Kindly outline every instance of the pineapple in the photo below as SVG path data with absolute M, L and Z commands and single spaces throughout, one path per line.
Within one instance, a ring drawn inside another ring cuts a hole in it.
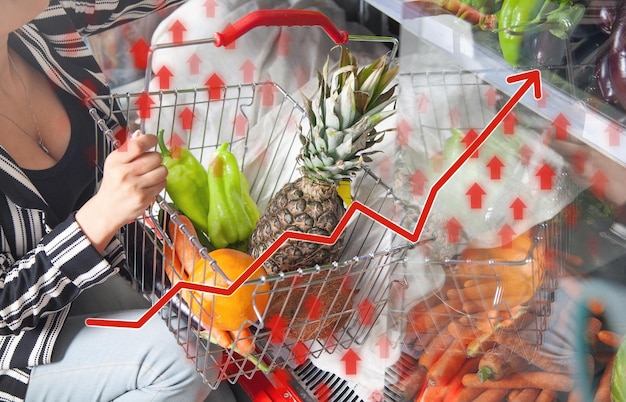
M 370 64 L 360 68 L 354 55 L 346 47 L 341 47 L 340 57 L 336 70 L 329 72 L 329 59 L 318 74 L 319 87 L 312 99 L 305 98 L 304 104 L 310 128 L 308 134 L 304 134 L 301 126 L 299 131 L 302 147 L 299 157 L 301 176 L 293 182 L 287 184 L 274 195 L 257 224 L 249 242 L 248 251 L 255 259 L 261 254 L 286 230 L 326 236 L 331 234 L 346 211 L 343 200 L 336 191 L 340 180 L 350 180 L 364 164 L 371 161 L 371 155 L 377 151 L 369 149 L 383 139 L 384 131 L 377 131 L 376 126 L 396 111 L 387 107 L 395 101 L 395 86 L 388 88 L 397 75 L 398 66 L 388 55 L 384 55 Z M 263 265 L 268 274 L 275 274 L 337 261 L 343 249 L 342 236 L 334 245 L 328 245 L 290 240 L 282 245 Z

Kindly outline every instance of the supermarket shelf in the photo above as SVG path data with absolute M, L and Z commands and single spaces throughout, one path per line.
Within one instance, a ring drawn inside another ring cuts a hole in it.
M 368 4 L 374 7 L 384 14 L 396 21 L 401 21 L 402 17 L 403 1 L 397 0 L 363 0 Z
M 510 97 L 519 86 L 506 84 L 506 77 L 517 72 L 493 51 L 475 40 L 470 24 L 451 15 L 424 16 L 419 9 L 408 2 L 389 0 L 365 0 L 391 17 L 400 21 L 402 33 L 400 39 L 401 49 L 412 42 L 414 37 L 436 47 L 449 55 L 449 63 L 441 67 L 452 68 L 455 63 L 457 68 L 473 72 L 487 83 Z M 544 98 L 540 101 L 535 100 L 529 91 L 520 101 L 539 116 L 551 122 L 564 117 L 568 123 L 568 134 L 598 150 L 610 158 L 626 166 L 626 132 L 623 126 L 605 114 L 592 107 L 586 102 L 561 89 L 554 84 L 553 77 L 547 77 L 544 72 L 542 83 Z M 415 66 L 403 66 L 404 70 Z

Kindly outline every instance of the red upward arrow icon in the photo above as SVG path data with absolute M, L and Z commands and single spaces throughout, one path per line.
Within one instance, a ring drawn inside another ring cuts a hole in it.
M 323 244 L 334 244 L 337 240 L 354 214 L 358 212 L 363 214 L 398 234 L 408 241 L 414 243 L 418 241 L 426 224 L 437 194 L 445 184 L 483 143 L 503 120 L 503 119 L 530 89 L 534 88 L 533 95 L 535 99 L 540 99 L 542 95 L 540 70 L 531 70 L 507 77 L 507 83 L 522 82 L 518 89 L 478 136 L 475 141 L 471 143 L 434 184 L 429 192 L 415 227 L 412 232 L 397 224 L 358 201 L 353 201 L 337 226 L 330 236 L 316 235 L 292 231 L 287 231 L 283 233 L 227 288 L 223 288 L 199 283 L 184 281 L 178 282 L 159 299 L 136 321 L 126 320 L 95 318 L 86 318 L 85 325 L 126 328 L 140 328 L 182 289 L 228 296 L 232 294 L 249 279 L 256 270 L 284 243 L 289 240 L 312 242 Z M 356 361 L 350 368 L 356 369 Z
M 592 192 L 596 197 L 600 198 L 604 197 L 606 185 L 609 181 L 605 174 L 602 171 L 598 170 L 589 180 L 591 184 L 591 188 Z
M 206 17 L 209 18 L 214 18 L 215 16 L 215 10 L 217 5 L 217 0 L 208 0 L 203 4 L 206 9 Z
M 524 214 L 524 210 L 526 207 L 525 203 L 518 197 L 511 203 L 510 208 L 512 211 L 514 220 L 523 220 Z
M 478 183 L 474 183 L 465 194 L 469 196 L 470 204 L 470 209 L 482 209 L 482 202 L 483 196 L 487 193 L 483 189 Z
M 514 134 L 515 132 L 515 127 L 517 120 L 516 115 L 515 117 L 514 113 L 510 113 L 504 118 L 503 123 L 503 134 L 510 135 Z
M 456 218 L 452 217 L 453 218 L 449 219 L 445 226 L 446 229 L 448 233 L 448 241 L 451 243 L 455 243 L 459 242 L 460 238 L 460 232 L 463 228 Z
M 515 235 L 515 233 L 511 227 L 507 224 L 504 224 L 500 231 L 498 233 L 501 237 L 501 243 L 503 248 L 508 248 L 512 247 L 512 241 Z
M 555 119 L 552 124 L 555 128 L 555 138 L 558 140 L 567 140 L 568 134 L 568 128 L 570 124 L 569 120 L 562 114 L 560 113 Z
M 463 136 L 461 142 L 465 144 L 466 147 L 473 142 L 474 142 L 478 135 L 475 130 L 471 129 Z M 478 150 L 471 155 L 471 158 L 478 158 Z
M 193 120 L 195 116 L 193 112 L 189 107 L 185 107 L 181 112 L 179 116 L 183 130 L 189 130 L 192 128 Z
M 222 87 L 224 86 L 224 82 L 222 80 L 218 75 L 214 73 L 209 78 L 205 83 L 205 85 L 209 90 L 209 100 L 218 100 L 222 98 Z
M 253 82 L 254 76 L 254 72 L 256 71 L 256 67 L 255 66 L 250 59 L 247 59 L 242 65 L 240 69 L 243 73 L 243 82 L 245 83 L 249 83 Z
M 428 181 L 426 176 L 422 172 L 420 169 L 417 169 L 410 178 L 409 181 L 412 186 L 412 194 L 419 196 L 423 195 L 425 191 L 425 183 Z
M 497 92 L 494 87 L 489 87 L 487 91 L 485 92 L 485 96 L 487 101 L 487 105 L 491 107 L 495 106 L 497 101 Z
M 138 108 L 138 112 L 139 118 L 150 118 L 151 114 L 151 107 L 155 102 L 151 98 L 148 93 L 142 92 L 135 102 Z
M 358 363 L 361 359 L 355 351 L 349 348 L 340 361 L 345 361 L 345 375 L 357 375 L 357 367 Z
M 551 190 L 553 186 L 552 182 L 553 178 L 556 174 L 552 168 L 546 163 L 544 163 L 541 168 L 537 170 L 536 176 L 539 177 L 541 190 Z
M 622 130 L 620 126 L 616 123 L 614 122 L 610 122 L 605 131 L 607 133 L 609 146 L 613 147 L 617 147 L 620 146 L 620 138 Z
M 376 347 L 377 345 L 379 349 L 379 357 L 382 359 L 388 359 L 390 354 L 390 350 L 392 345 L 392 343 L 388 336 L 384 333 L 376 343 Z
M 155 75 L 158 78 L 159 82 L 159 89 L 161 89 L 166 90 L 170 88 L 170 81 L 173 76 L 172 72 L 165 66 L 162 66 L 157 72 Z
M 490 178 L 493 180 L 499 180 L 501 177 L 501 171 L 504 166 L 504 165 L 497 156 L 494 156 L 486 165 L 487 168 L 489 168 L 490 174 Z
M 198 74 L 200 69 L 200 67 L 199 67 L 202 62 L 201 58 L 195 53 L 194 53 L 188 58 L 187 62 L 189 65 L 189 73 L 193 75 Z
M 171 26 L 169 29 L 172 35 L 172 42 L 178 44 L 182 43 L 184 34 L 187 30 L 180 20 L 176 20 Z
M 129 51 L 134 55 L 134 64 L 135 68 L 140 69 L 147 69 L 147 63 L 148 55 L 150 51 L 150 47 L 143 39 L 139 39 L 131 48 Z

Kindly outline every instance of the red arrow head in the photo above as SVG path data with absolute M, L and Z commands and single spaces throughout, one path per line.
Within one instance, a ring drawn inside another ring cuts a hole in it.
M 513 246 L 512 241 L 515 234 L 514 230 L 512 229 L 510 225 L 506 224 L 505 223 L 498 233 L 501 237 L 502 241 L 502 248 L 510 248 Z
M 526 82 L 522 84 L 529 87 L 534 85 L 534 90 L 533 95 L 536 100 L 541 100 L 542 96 L 541 74 L 539 70 L 535 69 L 534 70 L 530 70 L 511 75 L 506 78 L 506 82 L 511 83 L 522 81 Z
M 147 64 L 148 54 L 151 50 L 149 45 L 142 39 L 139 39 L 129 50 L 134 56 L 134 64 L 137 69 L 143 69 L 147 68 Z
M 469 196 L 470 206 L 471 209 L 482 209 L 482 198 L 486 193 L 478 183 L 474 183 L 465 194 Z
M 368 299 L 364 299 L 359 303 L 358 308 L 361 324 L 366 325 L 371 325 L 373 322 L 373 315 L 375 307 Z

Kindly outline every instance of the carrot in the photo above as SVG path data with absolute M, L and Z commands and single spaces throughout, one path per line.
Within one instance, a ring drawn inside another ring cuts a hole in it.
M 186 274 L 183 270 L 181 261 L 176 254 L 173 248 L 168 245 L 164 241 L 163 246 L 163 268 L 166 275 L 172 285 L 175 285 L 178 281 L 183 280 L 188 280 L 188 276 Z
M 438 334 L 437 332 L 429 332 L 431 333 L 420 334 L 416 334 L 411 343 L 410 339 L 407 345 L 411 345 L 412 349 L 417 352 L 422 352 L 427 346 Z
M 427 382 L 416 398 L 414 402 L 442 402 L 448 390 L 448 386 L 430 385 Z
M 508 389 L 501 389 L 496 388 L 492 389 L 488 389 L 484 390 L 481 394 L 477 396 L 474 402 L 498 402 L 502 401 L 506 397 L 510 390 Z
M 449 384 L 466 360 L 465 345 L 462 341 L 455 339 L 436 362 L 428 369 L 427 376 L 428 385 L 437 385 L 444 386 Z
M 202 258 L 197 247 L 194 246 L 190 240 L 190 237 L 185 234 L 180 226 L 175 223 L 170 217 L 168 220 L 168 234 L 174 245 L 174 251 L 175 253 L 181 261 L 183 270 L 189 278 L 193 275 L 195 264 L 198 260 Z M 184 227 L 188 230 L 192 237 L 197 237 L 197 233 L 191 221 L 185 215 L 180 214 L 176 215 Z
M 470 342 L 467 346 L 466 352 L 468 357 L 476 356 L 487 351 L 493 347 L 496 343 L 493 336 L 493 331 L 488 333 L 483 333 Z
M 486 310 L 486 307 L 482 301 L 471 300 L 469 301 L 465 301 L 462 306 L 462 310 L 466 313 L 470 314 L 475 313 Z
M 230 349 L 233 345 L 233 339 L 228 331 L 222 330 L 212 326 L 210 330 L 206 330 L 201 332 L 201 337 L 206 338 L 212 343 L 217 345 L 225 349 Z
M 462 341 L 466 344 L 480 335 L 480 333 L 475 326 L 465 324 L 459 319 L 455 319 L 448 324 L 447 329 L 450 334 L 457 339 Z
M 484 382 L 488 380 L 494 381 L 498 381 L 512 373 L 521 371 L 527 368 L 529 364 L 525 359 L 501 346 L 497 345 L 486 353 L 480 357 L 477 374 L 480 382 Z
M 535 320 L 536 316 L 527 312 L 527 308 L 523 306 L 516 306 L 509 312 L 500 312 L 509 316 L 498 319 L 490 320 L 483 334 L 468 344 L 467 349 L 468 356 L 474 356 L 481 352 L 485 352 L 493 347 L 496 342 L 496 333 L 509 330 L 513 330 L 516 334 L 521 329 L 525 327 Z
M 480 282 L 471 284 L 460 289 L 456 289 L 458 296 L 464 300 L 476 301 L 477 300 L 491 300 L 495 294 L 498 287 L 500 286 L 495 279 L 493 280 Z M 449 297 L 453 296 L 449 291 L 448 296 Z
M 612 331 L 608 330 L 600 330 L 597 334 L 597 339 L 601 342 L 606 345 L 618 349 L 622 342 L 622 336 Z
M 426 347 L 423 351 L 418 360 L 418 364 L 422 367 L 427 370 L 431 368 L 433 364 L 437 361 L 452 342 L 454 338 L 445 330 L 437 334 Z
M 497 343 L 516 354 L 527 360 L 531 364 L 544 371 L 555 373 L 564 373 L 568 372 L 569 368 L 567 364 L 539 353 L 537 344 L 520 338 L 518 334 L 513 332 L 501 331 L 495 334 L 495 339 Z
M 510 394 L 508 401 L 511 402 L 520 402 L 535 401 L 541 392 L 541 389 L 533 388 L 526 388 L 521 390 L 517 395 L 513 397 Z
M 268 365 L 253 354 L 246 354 L 239 350 L 237 346 L 235 345 L 230 332 L 213 327 L 209 330 L 204 330 L 199 332 L 200 339 L 204 339 L 225 349 L 229 349 L 243 356 L 257 368 L 262 372 L 268 375 L 272 370 Z
M 498 381 L 491 381 L 481 382 L 478 378 L 478 374 L 467 374 L 463 377 L 462 381 L 465 386 L 470 387 L 497 388 L 505 389 L 520 388 L 537 388 L 568 392 L 573 389 L 573 379 L 568 375 L 554 372 L 534 371 L 527 371 L 525 372 L 512 373 L 506 377 Z
M 479 358 L 475 357 L 476 358 L 470 358 L 465 361 L 455 376 L 451 381 L 449 385 L 448 391 L 445 397 L 443 402 L 458 402 L 459 394 L 465 389 L 462 383 L 462 379 L 463 375 L 477 371 L 478 366 Z
M 465 387 L 458 393 L 457 398 L 454 402 L 474 402 L 479 395 L 485 391 L 485 389 L 476 387 Z
M 235 339 L 235 345 L 239 353 L 246 355 L 254 352 L 255 348 L 254 345 L 254 336 L 251 331 L 249 327 L 245 327 L 240 329 L 238 333 L 231 331 L 230 332 L 232 339 Z
M 603 402 L 611 400 L 610 396 L 611 390 L 611 377 L 614 363 L 614 359 L 611 359 L 606 365 L 602 374 L 600 377 L 594 396 L 593 402 Z
M 459 300 L 448 300 L 427 308 L 428 309 L 423 313 L 412 317 L 411 323 L 413 330 L 417 333 L 438 332 L 443 326 L 447 324 L 452 316 L 459 314 L 463 303 Z
M 536 402 L 553 402 L 556 400 L 557 396 L 557 392 L 553 390 L 542 389 L 535 401 Z

